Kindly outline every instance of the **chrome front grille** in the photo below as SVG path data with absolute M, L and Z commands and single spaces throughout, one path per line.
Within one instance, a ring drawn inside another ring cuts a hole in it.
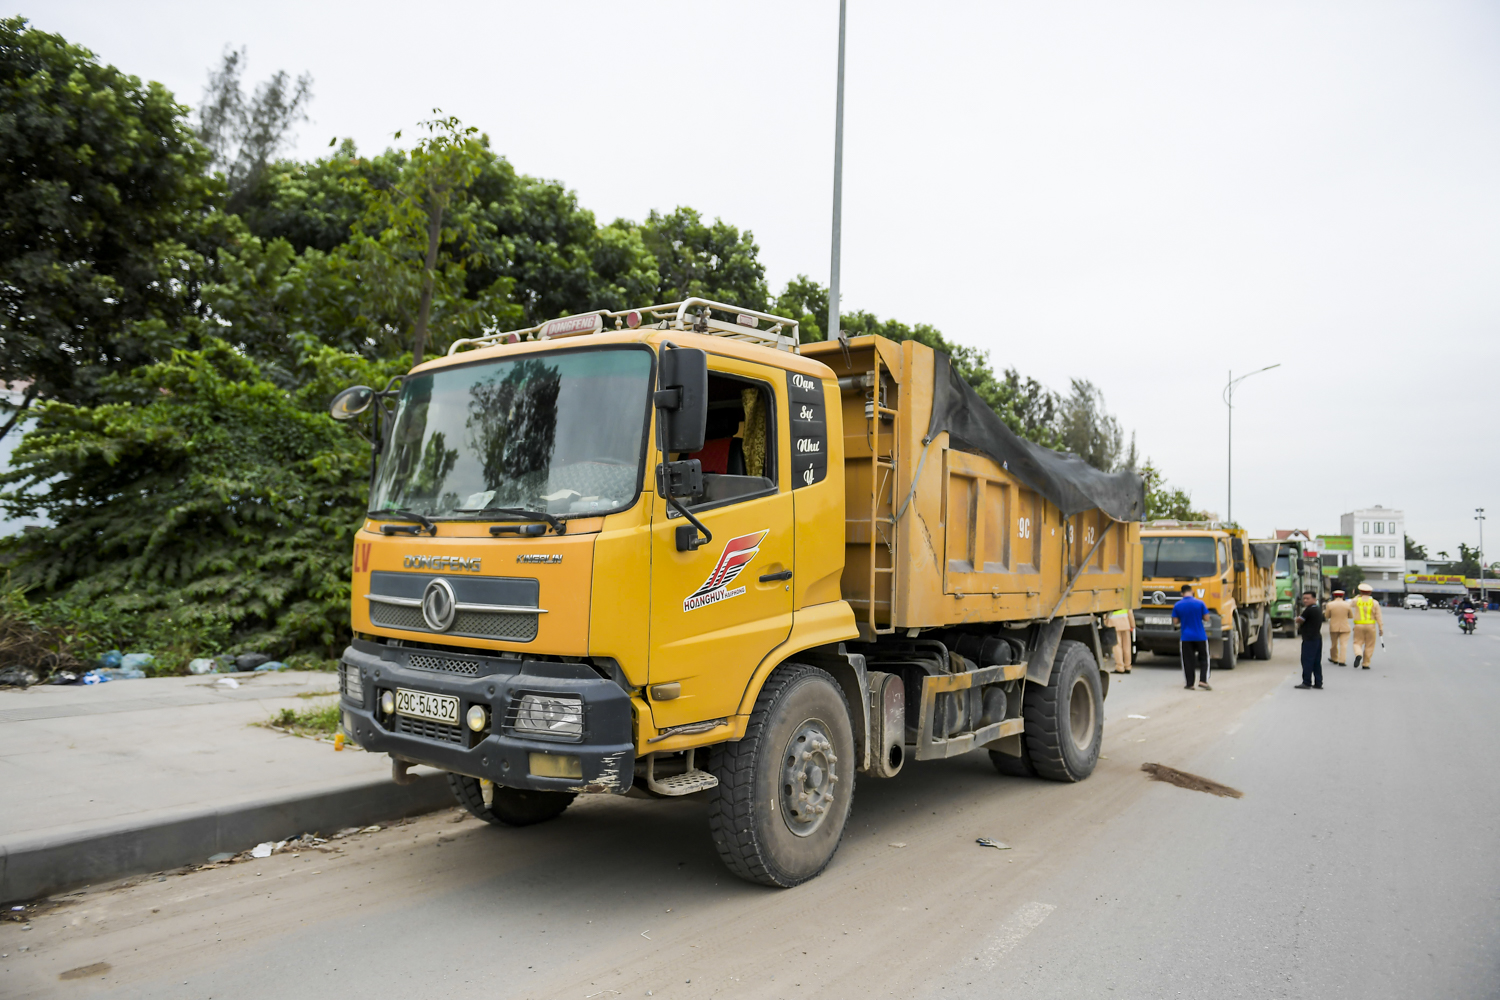
M 536 639 L 540 614 L 458 611 L 452 627 L 440 634 L 527 642 Z M 380 602 L 370 601 L 369 606 L 372 624 L 398 629 L 431 633 L 420 608 L 408 607 Z
M 464 741 L 463 730 L 459 727 L 427 720 L 398 715 L 396 718 L 396 731 L 401 734 L 446 743 L 462 745 Z
M 363 690 L 359 667 L 345 663 L 340 665 L 340 687 L 342 695 L 355 705 L 363 706 Z
M 408 660 L 409 666 L 418 669 L 440 671 L 467 676 L 478 676 L 480 664 L 476 661 L 463 660 L 418 653 L 411 653 Z

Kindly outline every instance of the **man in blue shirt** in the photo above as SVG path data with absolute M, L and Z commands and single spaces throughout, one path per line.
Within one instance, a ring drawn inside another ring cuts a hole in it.
M 1212 690 L 1208 682 L 1210 667 L 1207 636 L 1204 624 L 1207 609 L 1205 603 L 1192 596 L 1192 586 L 1183 585 L 1181 598 L 1173 607 L 1172 616 L 1180 624 L 1180 657 L 1186 680 L 1186 689 L 1194 689 L 1195 662 L 1199 679 L 1197 687 L 1203 690 Z

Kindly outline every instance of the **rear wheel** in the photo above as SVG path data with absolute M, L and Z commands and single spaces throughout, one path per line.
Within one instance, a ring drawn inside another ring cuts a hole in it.
M 561 814 L 576 797 L 574 793 L 512 788 L 493 785 L 490 805 L 485 806 L 482 786 L 479 780 L 468 776 L 449 773 L 448 781 L 458 803 L 475 817 L 495 825 L 526 826 L 552 819 Z
M 1089 776 L 1096 765 L 1102 740 L 1103 694 L 1098 665 L 1088 647 L 1077 641 L 1065 640 L 1060 644 L 1047 685 L 1027 685 L 1023 707 L 1025 726 L 1022 737 L 1026 745 L 1026 759 L 1038 776 L 1052 780 L 1075 782 Z
M 841 688 L 826 671 L 797 663 L 780 667 L 761 690 L 743 739 L 712 747 L 709 766 L 720 782 L 711 793 L 709 829 L 720 858 L 731 872 L 745 880 L 776 887 L 792 887 L 815 877 L 827 866 L 836 851 L 850 811 L 854 788 L 855 751 L 849 707 Z

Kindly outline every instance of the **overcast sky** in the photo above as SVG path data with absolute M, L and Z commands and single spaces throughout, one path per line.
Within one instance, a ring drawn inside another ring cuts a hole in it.
M 1236 393 L 1234 517 L 1257 533 L 1288 526 L 1336 533 L 1340 512 L 1376 504 L 1405 510 L 1409 533 L 1435 551 L 1478 538 L 1472 508 L 1495 504 L 1491 551 L 1500 554 L 1500 400 L 1500 4 L 1451 2 L 884 3 L 851 0 L 848 31 L 843 275 L 845 307 L 932 325 L 1061 391 L 1074 376 L 1095 381 L 1140 447 L 1202 506 L 1226 514 L 1226 375 L 1280 363 Z M 520 171 L 565 182 L 602 221 L 685 204 L 754 231 L 774 289 L 799 272 L 828 280 L 837 0 L 739 3 L 179 3 L 47 1 L 21 13 L 134 75 L 159 80 L 192 105 L 225 45 L 249 47 L 249 81 L 282 69 L 315 77 L 311 121 L 301 127 L 297 155 L 319 156 L 334 135 L 376 152 L 436 106 L 482 128 Z

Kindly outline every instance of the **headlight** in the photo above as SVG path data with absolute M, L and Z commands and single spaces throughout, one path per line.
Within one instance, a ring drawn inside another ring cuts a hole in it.
M 512 728 L 519 731 L 570 739 L 581 739 L 583 711 L 581 700 L 576 697 L 527 694 L 523 696 L 517 709 Z
M 484 706 L 476 704 L 470 707 L 466 715 L 466 721 L 469 728 L 475 732 L 482 732 L 488 724 L 488 714 Z
M 389 715 L 394 713 L 395 705 L 395 699 L 394 694 L 390 691 L 386 691 L 381 694 L 380 705 L 383 714 Z

